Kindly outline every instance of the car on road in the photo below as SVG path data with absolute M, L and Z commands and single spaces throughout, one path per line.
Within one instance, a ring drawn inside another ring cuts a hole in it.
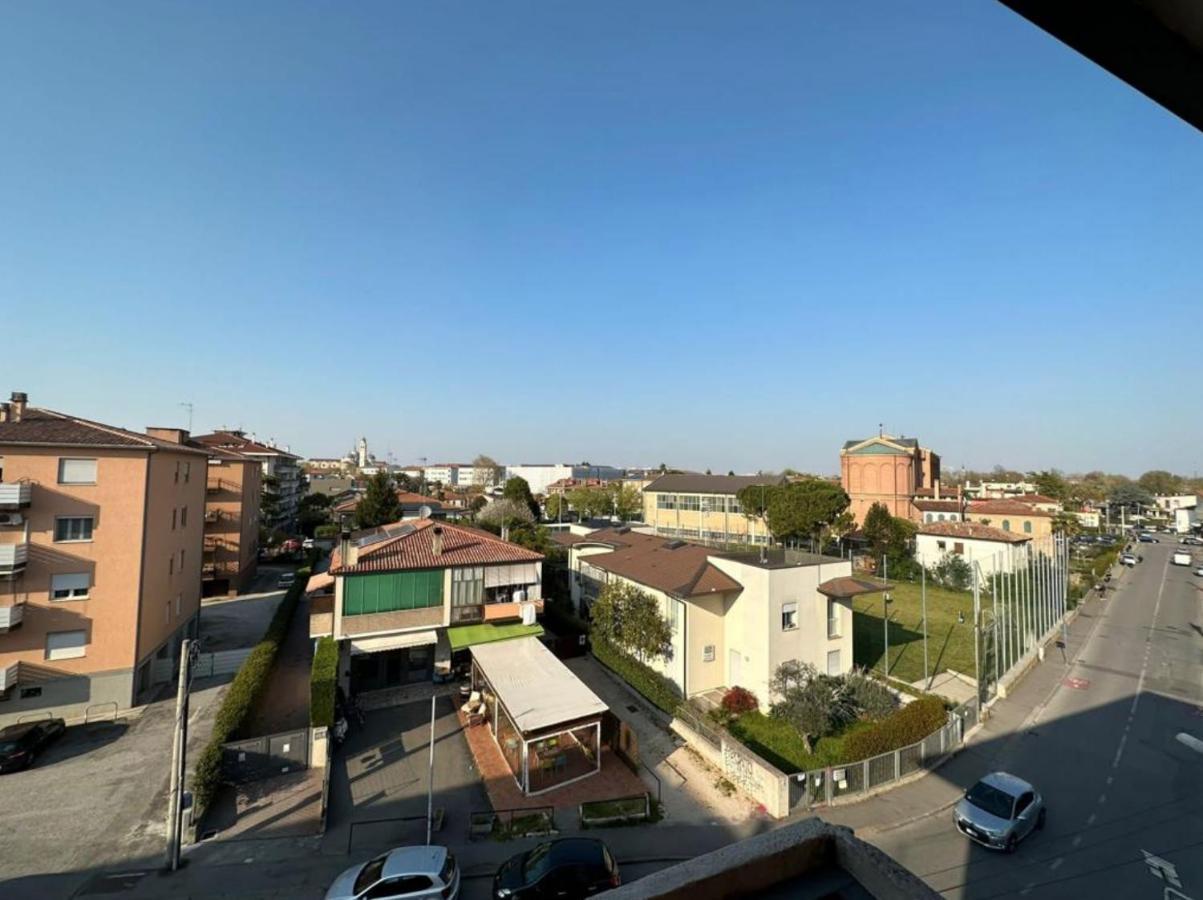
M 1145 543 L 1160 543 L 1159 539 L 1153 535 L 1148 533 L 1144 533 L 1139 535 L 1138 540 Z
M 285 572 L 278 577 L 277 584 L 277 588 L 282 589 L 286 589 L 292 586 L 296 579 L 296 575 L 295 572 Z
M 1171 562 L 1175 565 L 1190 566 L 1192 563 L 1192 557 L 1190 551 L 1178 550 L 1173 554 Z
M 1203 545 L 1203 539 L 1193 536 L 1188 536 L 1183 538 L 1181 542 L 1182 544 L 1196 546 Z
M 1134 554 L 1130 553 L 1123 553 L 1119 559 L 1120 563 L 1128 567 L 1135 567 L 1138 560 Z
M 336 878 L 325 894 L 326 900 L 427 900 L 455 900 L 460 894 L 460 872 L 454 856 L 443 846 L 412 846 L 392 849 L 364 863 L 347 869 Z
M 956 828 L 963 834 L 978 843 L 989 848 L 1014 852 L 1020 842 L 1034 830 L 1045 827 L 1046 811 L 1042 797 L 1031 784 L 1016 776 L 1003 772 L 995 772 L 985 776 L 970 788 L 954 808 L 953 817 Z
M 0 730 L 0 773 L 19 771 L 31 765 L 36 756 L 51 743 L 61 737 L 66 729 L 65 720 L 57 718 L 53 718 L 11 725 Z
M 1194 571 L 1194 575 L 1203 577 L 1203 566 L 1198 566 Z
M 606 845 L 597 839 L 565 838 L 540 843 L 529 851 L 513 856 L 498 869 L 493 882 L 493 900 L 521 900 L 558 897 L 573 898 L 588 897 L 619 886 L 621 882 L 618 866 Z

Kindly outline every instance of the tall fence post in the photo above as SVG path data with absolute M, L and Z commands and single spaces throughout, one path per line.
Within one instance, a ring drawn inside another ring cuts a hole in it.
M 900 779 L 901 775 L 901 771 L 900 758 L 901 760 L 900 750 L 894 750 L 894 780 L 896 781 Z

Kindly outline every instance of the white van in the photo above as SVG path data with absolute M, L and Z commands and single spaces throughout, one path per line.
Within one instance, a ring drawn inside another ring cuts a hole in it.
M 1176 565 L 1190 566 L 1192 562 L 1191 553 L 1184 551 L 1177 551 L 1173 554 L 1172 563 Z

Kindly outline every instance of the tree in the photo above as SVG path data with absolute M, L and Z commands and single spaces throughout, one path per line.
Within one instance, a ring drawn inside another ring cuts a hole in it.
M 582 519 L 595 518 L 610 514 L 612 507 L 611 499 L 607 491 L 601 488 L 582 486 L 569 490 L 567 497 L 570 505 Z
M 1060 472 L 1053 469 L 1036 472 L 1030 476 L 1031 480 L 1037 487 L 1038 493 L 1059 501 L 1064 502 L 1070 498 L 1071 488 L 1069 483 Z
M 848 509 L 850 498 L 839 485 L 820 479 L 806 478 L 801 480 L 771 487 L 767 495 L 766 524 L 776 540 L 799 540 L 817 536 L 823 526 L 831 523 Z
M 300 499 L 298 525 L 301 532 L 307 536 L 315 536 L 315 529 L 330 522 L 332 502 L 331 497 L 327 494 L 317 493 L 313 494 L 307 494 Z
M 1152 505 L 1154 501 L 1149 492 L 1137 484 L 1129 482 L 1116 485 L 1110 492 L 1109 499 L 1112 504 L 1128 508 Z
M 1079 519 L 1071 513 L 1067 512 L 1056 512 L 1052 519 L 1052 528 L 1054 532 L 1061 533 L 1068 537 L 1072 537 L 1080 533 L 1082 529 Z
M 498 533 L 520 524 L 533 524 L 535 519 L 527 505 L 519 501 L 504 497 L 486 505 L 476 516 L 476 522 Z
M 616 581 L 605 585 L 590 608 L 593 633 L 642 660 L 670 657 L 673 632 L 661 612 L 659 601 L 630 582 Z
M 872 548 L 874 557 L 879 559 L 886 554 L 887 549 L 894 534 L 893 519 L 887 507 L 883 503 L 875 502 L 870 507 L 865 516 L 862 526 L 862 532 Z
M 507 480 L 503 489 L 503 498 L 526 505 L 531 513 L 533 519 L 538 519 L 541 512 L 539 505 L 532 494 L 528 482 L 520 476 L 516 476 Z
M 488 488 L 500 480 L 501 468 L 497 462 L 489 456 L 484 454 L 478 454 L 473 461 L 473 486 L 483 489 Z
M 1164 470 L 1150 470 L 1141 475 L 1137 482 L 1138 486 L 1150 494 L 1157 495 L 1174 495 L 1182 492 L 1182 478 Z
M 612 513 L 624 522 L 639 519 L 642 514 L 643 504 L 642 493 L 636 485 L 619 481 L 613 481 L 606 487 L 610 496 Z
M 561 494 L 552 494 L 547 497 L 544 511 L 546 519 L 550 521 L 555 521 L 560 519 L 563 513 L 567 511 L 568 504 L 565 497 Z
M 397 521 L 401 515 L 401 506 L 394 486 L 388 473 L 384 470 L 380 470 L 368 479 L 365 493 L 356 505 L 355 516 L 357 526 L 362 529 L 371 528 Z
M 972 570 L 969 563 L 959 554 L 947 552 L 940 560 L 934 568 L 934 574 L 937 580 L 945 586 L 957 590 L 967 590 L 972 584 Z
M 850 687 L 843 678 L 819 674 L 812 664 L 791 660 L 781 664 L 774 673 L 770 684 L 771 692 L 780 698 L 771 705 L 771 715 L 792 724 L 802 738 L 808 753 L 813 751 L 814 742 L 855 720 L 858 712 Z
M 767 484 L 753 484 L 740 489 L 736 496 L 743 514 L 746 518 L 763 518 L 767 511 L 771 486 Z

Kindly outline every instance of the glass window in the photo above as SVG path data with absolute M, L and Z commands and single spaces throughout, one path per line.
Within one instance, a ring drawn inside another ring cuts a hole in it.
M 74 630 L 70 631 L 50 632 L 46 635 L 45 659 L 50 660 L 58 660 L 85 657 L 86 651 L 86 632 L 82 630 Z
M 782 630 L 792 630 L 797 628 L 797 602 L 783 603 L 781 616 Z
M 184 470 L 184 481 L 187 483 L 190 479 L 190 472 L 191 462 L 185 462 L 183 472 Z
M 69 574 L 56 574 L 52 576 L 50 592 L 52 600 L 62 600 L 85 599 L 89 596 L 90 578 L 89 573 L 73 573 Z
M 174 479 L 175 482 L 178 483 L 180 478 L 181 465 L 178 459 L 175 464 Z
M 93 459 L 84 459 L 62 458 L 59 462 L 58 483 L 63 484 L 96 484 L 96 471 L 97 461 Z
M 55 521 L 55 533 L 54 540 L 58 542 L 81 541 L 91 541 L 93 530 L 93 517 L 58 517 Z
M 672 633 L 679 633 L 680 627 L 680 603 L 672 598 L 668 598 L 668 604 L 669 622 Z
M 175 508 L 172 509 L 171 528 L 173 530 L 175 530 L 177 526 L 177 520 L 178 510 Z
M 832 676 L 842 674 L 841 655 L 839 650 L 828 651 L 827 658 L 827 674 Z
M 701 499 L 699 495 L 693 494 L 689 495 L 678 495 L 678 508 L 683 510 L 692 511 L 699 511 L 701 507 Z
M 185 528 L 187 525 L 188 509 L 186 506 L 181 508 L 181 518 L 180 522 L 181 528 Z
M 354 884 L 353 889 L 356 894 L 361 893 L 381 879 L 385 862 L 388 854 L 386 853 L 371 860 L 365 864 Z
M 1011 525 L 1009 520 L 1002 520 L 1002 530 L 1008 533 L 1011 529 Z
M 1023 531 L 1028 534 L 1032 533 L 1032 522 L 1029 520 L 1023 523 Z
M 840 636 L 840 627 L 839 604 L 835 599 L 829 597 L 827 600 L 827 626 L 828 638 L 836 638 Z

